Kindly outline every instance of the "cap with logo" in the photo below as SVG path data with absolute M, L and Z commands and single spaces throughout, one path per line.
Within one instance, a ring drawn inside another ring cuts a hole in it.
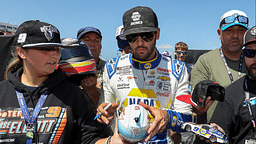
M 124 31 L 123 36 L 129 35 L 131 34 L 147 32 L 152 32 L 157 31 L 158 27 L 158 20 L 156 15 L 154 11 L 150 8 L 148 7 L 138 6 L 129 10 L 124 13 L 123 18 Z
M 124 29 L 123 25 L 122 25 L 118 27 L 116 31 L 116 39 L 118 37 L 123 40 L 125 40 L 127 39 L 123 36 L 122 36 Z
M 63 40 L 62 38 L 62 43 L 64 46 L 70 48 L 68 49 L 61 49 L 61 58 L 57 67 L 58 68 L 59 68 L 68 76 L 67 80 L 77 85 L 81 85 L 81 81 L 84 77 L 85 75 L 94 74 L 95 76 L 96 72 L 96 64 L 92 54 L 89 48 L 82 42 L 75 38 L 64 38 Z
M 102 39 L 102 36 L 100 30 L 96 28 L 92 27 L 83 27 L 85 28 L 81 28 L 77 33 L 77 39 L 79 39 L 80 40 L 85 34 L 90 33 L 92 32 L 98 34 Z
M 116 31 L 116 36 L 117 42 L 119 49 L 119 51 L 125 50 L 126 45 L 127 46 L 130 46 L 128 42 L 124 36 L 122 35 L 123 33 L 123 29 L 124 31 L 123 25 L 122 25 L 118 27 Z
M 196 84 L 195 88 L 193 90 L 192 96 L 190 95 L 182 95 L 175 97 L 179 100 L 192 105 L 204 107 L 205 105 L 206 98 L 210 95 L 212 100 L 224 101 L 225 93 L 225 89 L 217 83 L 210 80 L 205 80 Z
M 247 30 L 244 36 L 244 42 L 243 46 L 244 46 L 252 42 L 255 42 L 256 40 L 256 26 L 252 27 L 251 29 Z
M 220 19 L 220 24 L 219 28 L 224 31 L 225 30 L 230 27 L 235 25 L 239 25 L 245 27 L 247 30 L 248 28 L 249 20 L 247 16 L 244 12 L 237 10 L 231 10 L 227 12 L 222 15 Z
M 47 47 L 62 46 L 60 36 L 59 30 L 54 26 L 48 23 L 42 22 L 38 21 L 40 20 L 33 21 L 35 20 L 29 20 L 31 21 L 27 21 L 21 24 L 18 28 L 15 35 L 15 41 L 17 42 L 17 46 L 19 46 L 23 48 L 38 47 Z

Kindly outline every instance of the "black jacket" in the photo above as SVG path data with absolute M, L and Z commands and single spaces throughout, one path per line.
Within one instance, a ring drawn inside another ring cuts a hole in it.
M 215 123 L 222 127 L 224 131 L 228 134 L 232 143 L 237 144 L 244 144 L 245 142 L 246 137 L 253 137 L 253 126 L 251 120 L 249 111 L 248 106 L 245 100 L 245 89 L 244 85 L 245 77 L 249 77 L 248 76 L 244 76 L 226 88 L 225 94 L 225 98 L 224 102 L 219 102 L 216 108 L 210 121 L 211 123 Z M 256 81 L 249 78 L 247 78 L 248 80 L 248 87 L 250 95 L 251 110 L 252 110 L 253 115 L 253 119 L 256 120 Z
M 48 91 L 50 92 L 37 118 L 36 132 L 33 141 L 39 143 L 53 143 L 57 142 L 62 144 L 67 143 L 94 143 L 100 138 L 99 134 L 99 130 L 96 126 L 97 122 L 93 120 L 95 114 L 89 100 L 81 90 L 75 85 L 65 80 L 66 75 L 61 72 L 61 70 L 57 70 L 49 76 L 50 77 L 31 92 L 26 86 L 19 81 L 19 78 L 22 73 L 23 69 L 21 68 L 16 71 L 10 71 L 8 74 L 8 79 L 0 82 L 0 141 L 2 142 L 6 141 L 19 144 L 19 143 L 26 144 L 26 127 L 16 95 L 15 89 L 22 92 L 31 116 L 35 106 L 43 92 Z

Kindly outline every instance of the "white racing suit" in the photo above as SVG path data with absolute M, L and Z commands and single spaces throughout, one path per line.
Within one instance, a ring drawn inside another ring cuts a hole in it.
M 181 132 L 180 124 L 184 121 L 192 121 L 192 109 L 191 105 L 187 104 L 176 99 L 176 96 L 189 94 L 189 86 L 188 75 L 185 64 L 182 62 L 163 56 L 157 51 L 157 55 L 153 60 L 147 61 L 140 61 L 132 58 L 132 54 L 129 54 L 109 60 L 106 63 L 105 69 L 103 75 L 104 94 L 106 103 L 110 103 L 115 102 L 119 104 L 119 107 L 117 111 L 118 115 L 120 114 L 123 109 L 129 105 L 133 104 L 137 104 L 141 101 L 148 105 L 161 109 L 170 109 L 173 111 L 168 111 L 170 120 L 167 128 L 171 128 L 174 132 Z M 167 131 L 158 134 L 152 139 L 147 143 L 167 143 Z

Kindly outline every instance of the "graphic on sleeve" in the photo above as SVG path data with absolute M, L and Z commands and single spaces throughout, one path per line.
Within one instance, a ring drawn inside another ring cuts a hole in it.
M 183 62 L 177 60 L 173 60 L 172 63 L 172 74 L 177 78 L 175 79 L 179 80 L 183 70 L 184 64 Z
M 58 143 L 59 140 L 62 135 L 65 128 L 67 122 L 66 109 L 67 108 L 55 107 L 43 107 L 40 112 L 37 119 L 37 133 L 40 134 L 44 134 L 44 140 L 47 138 L 50 144 L 51 143 Z M 26 126 L 22 112 L 20 108 L 9 108 L 7 109 L 0 109 L 0 143 L 13 142 L 17 142 L 21 139 L 23 139 L 26 137 L 26 133 L 27 131 Z M 33 108 L 28 108 L 29 112 L 33 112 Z M 43 141 L 39 136 L 39 142 Z
M 114 59 L 110 59 L 110 60 L 106 62 L 106 67 L 109 78 L 112 79 L 110 78 L 114 75 L 116 71 L 116 67 L 118 63 L 119 59 L 120 58 L 112 58 Z

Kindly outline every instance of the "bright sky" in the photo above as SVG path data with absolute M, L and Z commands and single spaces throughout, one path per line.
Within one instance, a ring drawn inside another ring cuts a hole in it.
M 2 0 L 0 4 L 0 22 L 19 25 L 25 21 L 30 20 L 38 20 L 52 24 L 60 30 L 61 34 L 61 38 L 70 37 L 76 37 L 77 32 L 81 27 L 92 26 L 98 28 L 102 33 L 103 37 L 102 44 L 103 46 L 101 56 L 105 59 L 109 59 L 120 55 L 115 37 L 115 33 L 118 26 L 122 25 L 122 17 L 124 12 L 136 6 L 147 6 L 152 8 L 155 12 L 158 18 L 160 30 L 160 38 L 157 42 L 157 47 L 161 53 L 166 50 L 173 52 L 174 45 L 178 42 L 182 41 L 188 44 L 189 49 L 214 49 L 220 47 L 220 41 L 217 34 L 217 29 L 219 26 L 220 17 L 226 12 L 233 9 L 244 11 L 249 18 L 249 27 L 255 26 L 255 5 L 256 7 L 255 0 L 90 0 L 92 1 L 86 0 Z

